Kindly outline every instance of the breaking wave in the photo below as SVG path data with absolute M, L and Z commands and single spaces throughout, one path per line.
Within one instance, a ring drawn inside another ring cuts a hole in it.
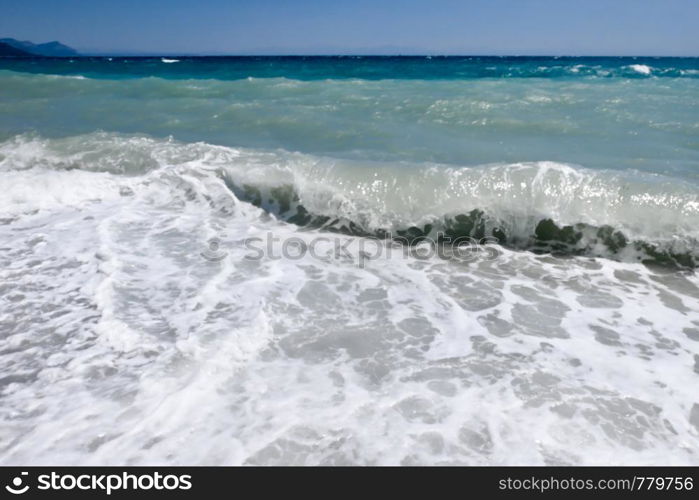
M 0 168 L 6 172 L 4 210 L 45 208 L 49 197 L 65 200 L 66 192 L 74 192 L 77 204 L 116 194 L 114 185 L 101 183 L 92 194 L 88 185 L 77 188 L 86 171 L 127 179 L 131 191 L 147 181 L 149 172 L 195 171 L 199 176 L 222 180 L 237 200 L 253 205 L 279 219 L 305 228 L 375 238 L 400 237 L 412 243 L 428 238 L 447 243 L 461 237 L 485 238 L 511 248 L 561 254 L 593 256 L 693 268 L 699 264 L 699 191 L 692 183 L 659 175 L 598 170 L 554 162 L 533 162 L 455 167 L 440 164 L 355 161 L 276 150 L 239 149 L 200 143 L 185 143 L 139 136 L 98 133 L 61 139 L 47 139 L 34 135 L 22 135 L 0 144 Z M 41 191 L 27 188 L 28 179 L 50 178 L 52 172 L 76 171 L 72 179 L 46 183 Z M 178 190 L 178 182 L 162 185 L 163 190 Z

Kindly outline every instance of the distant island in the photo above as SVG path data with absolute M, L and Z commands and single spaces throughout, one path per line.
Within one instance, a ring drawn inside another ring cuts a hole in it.
M 22 41 L 11 38 L 2 38 L 0 41 L 0 57 L 71 57 L 80 55 L 77 51 L 72 48 L 57 41 L 53 41 L 41 44 L 37 44 L 27 41 Z

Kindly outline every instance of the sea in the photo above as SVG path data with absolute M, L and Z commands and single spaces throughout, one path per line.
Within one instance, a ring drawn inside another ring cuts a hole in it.
M 6 465 L 652 465 L 699 464 L 699 96 L 699 58 L 603 57 L 166 57 L 0 58 L 0 463 Z

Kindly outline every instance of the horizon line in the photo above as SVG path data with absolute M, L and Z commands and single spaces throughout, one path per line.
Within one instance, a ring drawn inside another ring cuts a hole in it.
M 548 54 L 544 53 L 520 54 L 468 53 L 441 54 L 429 53 L 203 53 L 147 52 L 85 52 L 70 56 L 47 56 L 33 55 L 27 57 L 48 58 L 110 57 L 186 57 L 190 58 L 201 57 L 412 57 L 435 58 L 464 57 L 491 57 L 498 58 L 521 57 L 574 58 L 578 57 L 605 58 L 699 58 L 699 55 L 680 55 L 618 54 Z M 20 58 L 25 56 L 14 56 Z

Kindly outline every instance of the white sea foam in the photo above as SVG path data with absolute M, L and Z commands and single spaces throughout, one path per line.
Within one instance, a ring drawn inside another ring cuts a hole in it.
M 161 62 L 166 63 L 176 63 L 181 61 L 177 59 L 176 59 L 161 58 Z
M 639 264 L 587 258 L 564 258 L 500 249 L 498 258 L 467 261 L 419 258 L 400 252 L 357 265 L 362 239 L 302 229 L 236 197 L 228 182 L 261 182 L 272 178 L 296 182 L 307 203 L 343 204 L 412 188 L 410 184 L 356 182 L 370 177 L 371 165 L 325 164 L 323 159 L 300 154 L 255 151 L 106 134 L 59 139 L 24 136 L 1 144 L 0 267 L 0 354 L 12 377 L 3 379 L 0 435 L 2 464 L 610 464 L 699 464 L 699 430 L 689 417 L 695 404 L 699 331 L 699 279 L 693 274 L 654 271 Z M 514 189 L 524 210 L 573 212 L 577 198 L 587 196 L 598 208 L 610 202 L 602 188 L 617 189 L 610 177 L 596 185 L 585 170 L 547 163 L 489 167 L 467 183 L 470 173 L 433 166 L 412 182 L 435 193 L 477 193 L 497 204 L 503 188 Z M 308 245 L 320 235 L 330 239 L 302 259 L 246 259 L 245 238 L 265 238 L 269 233 L 282 240 L 298 238 Z M 201 256 L 212 237 L 220 238 L 224 259 L 210 262 Z M 411 208 L 398 195 L 379 208 L 387 211 Z M 332 237 L 347 245 L 348 256 L 334 257 Z M 332 187 L 330 194 L 318 195 L 321 185 Z
M 652 68 L 646 65 L 640 64 L 634 64 L 629 66 L 629 68 L 638 73 L 646 75 L 650 75 L 652 72 Z

